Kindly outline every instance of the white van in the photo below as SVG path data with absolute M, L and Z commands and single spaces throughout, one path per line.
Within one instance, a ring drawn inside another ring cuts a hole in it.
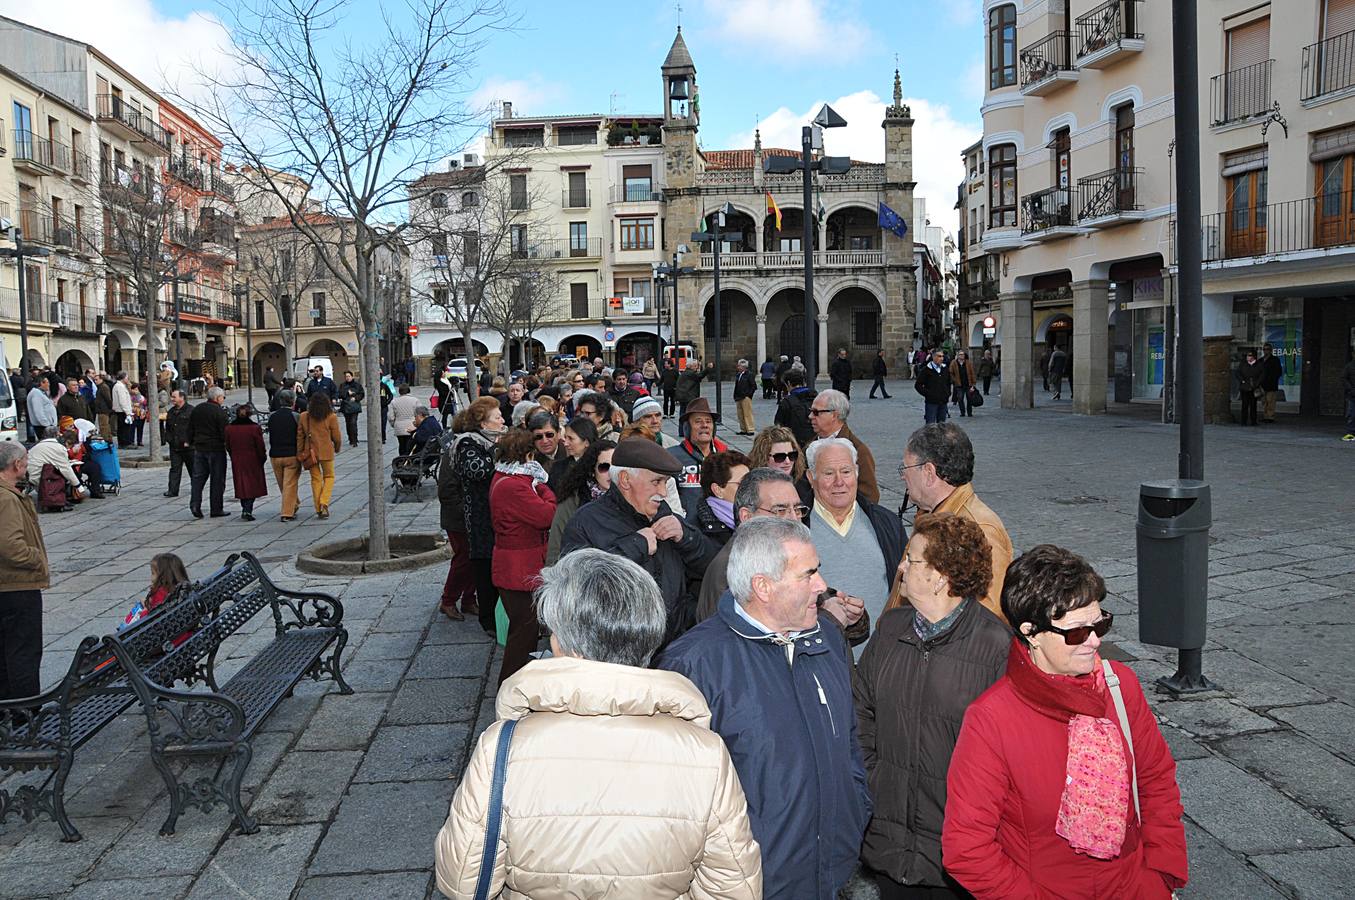
M 295 360 L 295 366 L 298 375 L 304 379 L 311 370 L 317 366 L 321 367 L 325 376 L 332 379 L 334 378 L 333 364 L 330 358 L 326 356 L 314 356 Z
M 17 408 L 16 399 L 13 395 L 9 378 L 9 368 L 8 359 L 0 349 L 0 441 L 19 441 L 17 426 Z

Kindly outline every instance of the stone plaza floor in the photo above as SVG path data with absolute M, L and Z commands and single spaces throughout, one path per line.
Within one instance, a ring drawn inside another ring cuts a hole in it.
M 85 840 L 64 845 L 50 820 L 0 825 L 0 898 L 345 898 L 438 896 L 432 881 L 432 844 L 475 736 L 492 720 L 496 648 L 473 622 L 453 623 L 435 612 L 445 566 L 342 580 L 298 573 L 294 556 L 314 542 L 361 535 L 366 529 L 365 454 L 344 447 L 330 521 L 315 519 L 303 477 L 301 518 L 279 523 L 276 492 L 256 505 L 257 522 L 243 523 L 228 496 L 226 519 L 192 520 L 185 497 L 164 499 L 165 468 L 124 468 L 120 495 L 40 519 L 55 573 L 45 600 L 43 684 L 59 680 L 82 636 L 108 633 L 146 590 L 151 555 L 176 551 L 196 578 L 209 574 L 233 551 L 252 550 L 281 585 L 333 593 L 341 599 L 350 639 L 343 670 L 356 694 L 339 696 L 329 683 L 303 682 L 263 726 L 246 779 L 248 808 L 263 826 L 255 836 L 232 835 L 229 812 L 187 810 L 172 837 L 158 836 L 168 799 L 148 756 L 144 717 L 135 707 L 78 751 L 67 793 L 69 812 Z M 1355 878 L 1355 600 L 1355 448 L 1322 429 L 1281 423 L 1261 428 L 1207 427 L 1205 472 L 1213 491 L 1209 636 L 1203 665 L 1221 691 L 1185 701 L 1150 694 L 1177 760 L 1192 859 L 1187 898 L 1348 897 Z M 1021 412 L 1000 410 L 995 395 L 972 419 L 959 420 L 976 444 L 976 491 L 1002 516 L 1018 550 L 1048 541 L 1087 555 L 1106 578 L 1117 623 L 1111 637 L 1145 683 L 1174 670 L 1174 651 L 1138 644 L 1134 530 L 1139 481 L 1176 475 L 1177 430 L 1137 416 L 1078 417 L 1059 404 Z M 874 449 L 886 506 L 897 507 L 903 494 L 895 471 L 906 435 L 921 424 L 921 403 L 909 384 L 890 382 L 894 400 L 864 400 L 870 384 L 858 380 L 851 426 Z M 431 485 L 417 501 L 388 506 L 392 532 L 436 532 L 439 514 Z M 222 670 L 239 665 L 270 635 L 263 615 L 231 643 Z M 773 404 L 757 399 L 758 425 L 770 423 Z M 17 774 L 0 783 L 6 789 L 32 780 Z M 856 883 L 849 895 L 870 898 L 874 890 Z

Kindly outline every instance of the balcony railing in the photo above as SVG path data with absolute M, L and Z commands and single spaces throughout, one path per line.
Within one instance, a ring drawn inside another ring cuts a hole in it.
M 1138 180 L 1142 170 L 1135 168 L 1117 168 L 1077 180 L 1077 220 L 1081 222 L 1108 217 L 1141 209 L 1138 196 Z
M 1355 87 L 1355 31 L 1351 31 L 1327 39 L 1303 48 L 1303 79 L 1300 97 L 1305 101 L 1350 88 Z
M 1272 106 L 1271 79 L 1273 59 L 1223 73 L 1211 78 L 1211 125 L 1218 126 L 1238 122 L 1269 112 Z
M 235 189 L 233 183 L 229 181 L 219 172 L 210 170 L 206 173 L 209 177 L 205 180 L 205 189 L 223 200 L 230 202 L 235 201 Z
M 1075 20 L 1078 50 L 1076 55 L 1079 59 L 1099 53 L 1109 47 L 1116 47 L 1126 40 L 1141 40 L 1143 35 L 1139 22 L 1140 12 L 1138 8 L 1139 0 L 1110 0 Z
M 182 157 L 171 157 L 168 169 L 170 175 L 174 178 L 197 191 L 205 191 L 205 174 L 194 161 Z
M 96 118 L 102 122 L 117 123 L 124 128 L 149 141 L 162 151 L 170 151 L 170 143 L 165 129 L 155 121 L 151 115 L 128 103 L 123 97 L 113 94 L 99 94 L 96 98 Z
M 1056 31 L 1034 44 L 1023 49 L 1019 56 L 1020 86 L 1024 90 L 1048 79 L 1055 78 L 1059 72 L 1070 71 L 1074 68 L 1069 59 L 1070 32 L 1064 31 Z
M 1286 253 L 1355 246 L 1355 191 L 1326 193 L 1313 197 L 1256 207 L 1238 208 L 1204 217 L 1202 221 L 1203 258 L 1206 262 L 1267 256 Z
M 68 171 L 72 180 L 90 183 L 93 177 L 93 159 L 88 153 L 75 147 L 72 151 L 71 166 Z
M 56 299 L 40 291 L 25 290 L 25 298 L 26 319 L 31 322 L 48 323 L 55 322 L 60 312 L 52 307 Z M 19 294 L 17 288 L 0 288 L 0 319 L 15 321 L 19 320 Z
M 13 161 L 15 165 L 22 165 L 26 167 L 38 167 L 44 169 L 51 169 L 53 164 L 52 155 L 52 146 L 49 140 L 28 130 L 17 129 L 13 132 L 14 142 Z
M 569 209 L 582 209 L 591 207 L 591 191 L 587 189 L 579 190 L 564 189 L 562 192 L 562 208 Z
M 511 254 L 516 258 L 525 259 L 562 259 L 584 257 L 600 257 L 602 253 L 602 238 L 594 238 L 579 242 L 566 239 L 547 239 L 530 243 L 525 247 L 514 249 Z
M 163 191 L 155 176 L 154 170 L 146 168 L 131 168 L 117 164 L 111 160 L 105 159 L 101 161 L 100 178 L 100 187 L 110 198 L 124 191 L 142 200 L 160 201 Z
M 20 206 L 17 224 L 22 230 L 23 240 L 28 243 L 50 245 L 52 241 L 53 223 L 50 216 L 38 210 Z
M 112 296 L 107 297 L 107 315 L 135 319 L 144 321 L 146 314 L 145 307 L 141 300 L 130 295 Z M 154 305 L 154 316 L 157 321 L 168 323 L 173 321 L 173 315 L 172 302 L 168 300 L 157 300 Z
M 654 189 L 652 184 L 642 184 L 640 185 L 614 185 L 611 189 L 611 202 L 615 203 L 624 202 L 659 202 L 662 198 L 662 192 Z
M 1071 202 L 1073 193 L 1067 188 L 1051 188 L 1023 197 L 1021 201 L 1021 222 L 1023 234 L 1032 234 L 1060 227 L 1071 227 L 1074 223 Z
M 763 251 L 759 252 L 721 252 L 720 259 L 722 271 L 787 268 L 804 269 L 804 254 L 800 251 Z M 819 267 L 878 267 L 884 265 L 883 250 L 829 250 L 814 252 L 814 266 Z M 714 253 L 704 252 L 700 254 L 700 268 L 714 270 Z

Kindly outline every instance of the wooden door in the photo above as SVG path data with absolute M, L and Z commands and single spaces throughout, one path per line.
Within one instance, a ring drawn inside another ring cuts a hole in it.
M 1259 255 L 1265 252 L 1267 244 L 1267 208 L 1268 170 L 1261 169 L 1230 176 L 1228 182 L 1226 257 L 1233 258 Z
M 1344 245 L 1355 242 L 1355 192 L 1352 188 L 1352 165 L 1355 161 L 1355 154 L 1325 160 L 1318 165 L 1316 171 L 1314 242 L 1319 247 Z

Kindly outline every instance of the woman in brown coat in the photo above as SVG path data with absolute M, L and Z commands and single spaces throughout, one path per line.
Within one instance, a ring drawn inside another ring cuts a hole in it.
M 264 465 L 267 455 L 261 427 L 251 419 L 252 409 L 248 403 L 237 406 L 236 417 L 225 427 L 225 445 L 231 461 L 232 477 L 235 496 L 241 503 L 243 521 L 254 521 L 253 508 L 254 499 L 267 496 L 266 479 L 264 473 Z
M 334 460 L 343 445 L 337 418 L 333 411 L 330 397 L 322 391 L 318 391 L 309 398 L 306 412 L 302 413 L 297 428 L 297 444 L 298 458 L 310 471 L 313 500 L 318 519 L 329 519 L 329 505 L 334 485 Z

